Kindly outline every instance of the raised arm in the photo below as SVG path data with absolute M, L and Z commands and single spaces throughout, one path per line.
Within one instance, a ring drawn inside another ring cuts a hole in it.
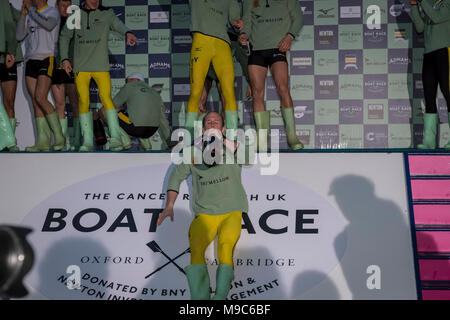
M 38 12 L 36 7 L 33 6 L 29 8 L 29 13 L 30 17 L 34 20 L 42 27 L 46 30 L 48 31 L 52 31 L 58 24 L 60 18 L 59 14 L 57 10 L 56 11 L 55 9 L 53 14 L 47 17 L 46 17 L 42 15 Z
M 26 18 L 28 10 L 23 6 L 22 5 L 22 9 L 21 14 L 16 26 L 16 39 L 17 41 L 21 41 L 26 37 L 28 32 L 26 26 Z

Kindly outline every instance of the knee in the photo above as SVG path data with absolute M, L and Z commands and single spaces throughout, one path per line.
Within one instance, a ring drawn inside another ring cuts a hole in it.
M 42 107 L 43 106 L 47 103 L 48 103 L 47 95 L 45 95 L 41 93 L 36 92 L 35 100 L 38 105 Z
M 203 87 L 191 85 L 190 98 L 200 102 L 203 94 Z M 205 96 L 205 101 L 207 100 L 207 96 Z
M 290 95 L 290 93 L 289 86 L 285 84 L 281 85 L 277 85 L 277 92 L 280 97 L 285 97 Z
M 191 264 L 206 264 L 205 255 L 205 250 L 202 248 L 190 245 L 191 250 L 190 254 L 191 258 Z
M 233 266 L 233 250 L 234 246 L 228 242 L 218 243 L 218 253 L 219 263 L 222 264 L 228 264 L 232 266 Z
M 110 110 L 115 108 L 110 95 L 109 93 L 101 92 L 99 92 L 99 97 L 102 104 L 106 110 Z
M 252 95 L 254 99 L 264 99 L 264 92 L 265 94 L 264 88 L 253 86 L 252 87 Z
M 80 97 L 79 100 L 78 109 L 79 107 L 79 113 L 87 113 L 89 110 L 89 103 L 90 105 L 89 97 Z
M 233 244 L 227 241 L 228 242 L 219 242 L 218 245 L 218 250 L 222 252 L 229 253 L 231 252 L 233 248 Z
M 59 100 L 55 100 L 55 106 L 58 110 L 61 109 L 65 109 L 66 103 L 64 102 L 66 101 L 61 99 Z
M 3 103 L 6 110 L 9 111 L 14 111 L 14 97 L 12 97 L 4 95 L 3 99 Z

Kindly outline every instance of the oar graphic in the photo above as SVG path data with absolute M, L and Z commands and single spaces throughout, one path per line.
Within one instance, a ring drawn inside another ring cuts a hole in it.
M 165 267 L 169 264 L 173 262 L 171 261 L 170 261 L 159 267 L 151 273 L 144 278 L 146 279 L 148 278 L 159 271 Z M 172 259 L 174 261 L 181 257 L 182 256 L 188 253 L 190 253 L 190 248 L 188 248 L 180 254 L 176 256 L 176 257 Z
M 175 265 L 184 275 L 185 273 L 185 271 L 172 259 L 162 250 L 156 242 L 157 241 L 152 241 L 148 243 L 147 244 L 147 245 L 152 251 L 156 253 L 160 253 L 164 255 L 169 261 L 169 263 L 171 263 Z

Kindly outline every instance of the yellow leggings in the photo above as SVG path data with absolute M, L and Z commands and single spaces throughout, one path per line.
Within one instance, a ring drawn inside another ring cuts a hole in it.
M 191 52 L 190 69 L 190 96 L 187 108 L 187 112 L 198 112 L 198 106 L 202 93 L 206 76 L 211 62 L 219 80 L 226 105 L 224 110 L 233 111 L 237 110 L 237 104 L 235 99 L 234 84 L 235 75 L 234 74 L 234 65 L 230 46 L 226 41 L 196 32 L 193 36 L 193 40 Z
M 75 83 L 77 88 L 79 100 L 79 113 L 81 114 L 88 113 L 90 104 L 89 92 L 90 82 L 91 78 L 93 78 L 97 85 L 101 102 L 106 110 L 115 109 L 111 96 L 111 80 L 109 72 L 77 72 L 75 75 Z
M 191 264 L 206 264 L 204 255 L 207 248 L 218 234 L 218 258 L 220 264 L 227 264 L 233 267 L 233 254 L 235 246 L 240 236 L 242 223 L 242 212 L 232 212 L 221 215 L 217 215 L 197 214 L 190 227 L 189 232 L 189 240 L 191 252 Z

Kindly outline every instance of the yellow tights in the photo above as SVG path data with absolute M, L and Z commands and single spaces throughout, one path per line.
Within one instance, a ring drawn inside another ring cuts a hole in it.
M 237 110 L 237 106 L 234 89 L 234 65 L 230 46 L 226 41 L 196 32 L 193 36 L 193 40 L 191 52 L 190 69 L 190 78 L 191 90 L 187 108 L 187 112 L 198 112 L 198 106 L 203 90 L 205 80 L 210 64 L 212 63 L 220 83 L 223 95 L 225 99 L 225 110 L 229 111 L 233 111 Z
M 83 114 L 89 112 L 89 108 L 90 102 L 89 93 L 90 81 L 92 77 L 97 85 L 100 99 L 102 103 L 106 110 L 115 109 L 111 96 L 111 80 L 109 72 L 77 72 L 75 75 L 75 83 L 77 88 L 79 99 L 79 113 Z
M 214 239 L 218 236 L 218 258 L 220 264 L 227 264 L 233 267 L 233 254 L 235 246 L 240 236 L 242 223 L 242 212 L 232 212 L 222 215 L 217 215 L 197 214 L 190 227 L 189 232 L 189 240 L 191 251 L 191 264 L 206 264 L 204 255 L 207 248 Z

